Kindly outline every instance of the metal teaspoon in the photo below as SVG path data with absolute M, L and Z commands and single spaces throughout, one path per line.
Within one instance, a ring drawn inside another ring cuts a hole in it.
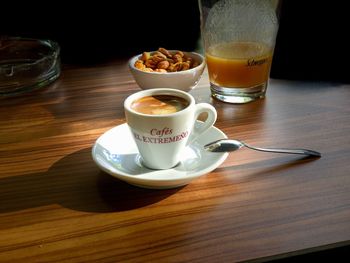
M 268 152 L 280 153 L 293 154 L 298 154 L 310 156 L 315 157 L 321 157 L 321 153 L 320 153 L 316 151 L 305 149 L 298 149 L 276 148 L 268 148 L 254 147 L 243 142 L 238 140 L 228 139 L 221 139 L 207 144 L 204 146 L 205 150 L 212 152 L 232 152 L 237 150 L 245 146 L 246 147 L 250 149 L 259 151 Z

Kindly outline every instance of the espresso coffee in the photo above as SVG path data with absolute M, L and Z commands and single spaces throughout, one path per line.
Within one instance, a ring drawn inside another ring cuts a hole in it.
M 134 111 L 145 114 L 152 115 L 163 115 L 178 112 L 186 108 L 190 103 L 185 99 L 180 97 L 169 95 L 155 95 L 153 96 L 146 96 L 136 100 L 132 102 L 131 107 Z
M 200 103 L 196 104 L 194 98 L 191 94 L 181 90 L 166 88 L 154 88 L 136 92 L 125 99 L 124 104 L 125 119 L 140 156 L 139 160 L 143 166 L 152 169 L 169 169 L 180 163 L 183 158 L 185 148 L 199 138 L 202 134 L 213 126 L 216 120 L 217 115 L 214 107 L 207 103 Z M 205 121 L 200 125 L 196 125 L 198 116 L 205 112 L 207 116 Z M 159 184 L 156 186 L 164 186 Z M 140 181 L 139 183 L 145 183 Z

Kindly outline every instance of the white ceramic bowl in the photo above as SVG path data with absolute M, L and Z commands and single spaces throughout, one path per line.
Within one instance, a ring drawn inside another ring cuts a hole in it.
M 170 88 L 177 89 L 185 91 L 189 91 L 195 87 L 199 81 L 205 67 L 205 60 L 203 56 L 197 53 L 193 52 L 182 52 L 187 56 L 192 58 L 197 61 L 199 65 L 193 68 L 187 70 L 175 72 L 160 73 L 156 72 L 147 72 L 137 69 L 134 65 L 136 60 L 140 58 L 142 54 L 137 55 L 133 57 L 129 60 L 129 67 L 132 74 L 136 82 L 140 87 L 141 89 L 164 88 Z M 172 54 L 176 54 L 176 50 L 169 50 Z

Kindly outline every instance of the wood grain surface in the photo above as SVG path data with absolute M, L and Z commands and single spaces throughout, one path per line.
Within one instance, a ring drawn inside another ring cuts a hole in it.
M 347 244 L 350 239 L 350 111 L 350 86 L 335 83 L 271 80 L 266 99 L 243 105 L 236 105 L 219 102 L 210 97 L 207 74 L 203 76 L 198 86 L 190 92 L 198 102 L 209 102 L 219 111 L 216 125 L 231 138 L 241 139 L 256 146 L 269 147 L 309 148 L 322 152 L 321 159 L 308 159 L 299 156 L 256 152 L 246 149 L 232 153 L 220 167 L 180 188 L 165 190 L 148 190 L 129 185 L 101 171 L 92 160 L 91 148 L 96 139 L 107 130 L 124 122 L 123 101 L 129 95 L 140 90 L 128 70 L 126 61 L 115 61 L 114 63 L 92 67 L 64 67 L 60 78 L 53 84 L 46 88 L 15 97 L 0 99 L 0 262 L 231 262 L 255 260 L 262 261 Z

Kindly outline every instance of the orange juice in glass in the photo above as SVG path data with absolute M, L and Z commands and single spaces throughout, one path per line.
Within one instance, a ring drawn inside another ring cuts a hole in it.
M 221 94 L 234 94 L 233 101 L 228 101 L 240 103 L 248 102 L 257 98 L 264 98 L 271 68 L 273 50 L 263 43 L 251 42 L 230 42 L 215 45 L 208 48 L 206 55 L 206 59 L 212 93 L 214 97 L 221 99 Z
M 230 43 L 219 44 L 209 48 L 206 54 L 206 58 L 209 74 L 210 83 L 214 86 L 230 89 L 244 89 L 244 92 L 260 92 L 262 97 L 268 80 L 272 58 L 272 51 L 265 45 L 260 43 L 248 42 L 232 42 Z
M 279 25 L 278 18 L 279 0 L 199 0 L 199 4 L 201 16 L 201 31 L 204 47 L 210 83 L 210 87 L 212 96 L 219 100 L 231 103 L 244 103 L 265 97 L 266 90 L 268 83 L 276 37 Z

